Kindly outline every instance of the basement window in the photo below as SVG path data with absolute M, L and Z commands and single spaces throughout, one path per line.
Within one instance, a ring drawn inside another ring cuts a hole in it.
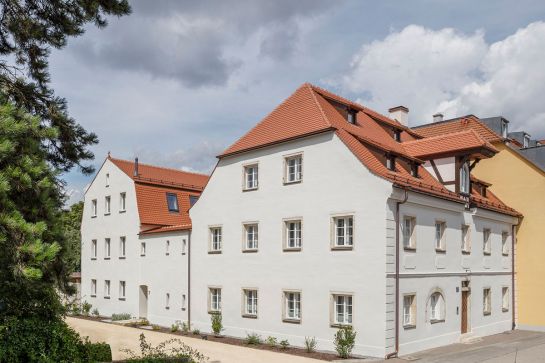
M 179 210 L 178 206 L 177 195 L 174 193 L 168 193 L 166 194 L 167 198 L 168 210 L 172 212 L 178 212 Z

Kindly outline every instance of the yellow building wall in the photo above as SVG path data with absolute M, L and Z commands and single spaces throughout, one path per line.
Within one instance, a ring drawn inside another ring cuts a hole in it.
M 492 184 L 490 190 L 504 202 L 525 215 L 517 231 L 515 262 L 516 281 L 515 285 L 517 304 L 517 324 L 521 329 L 528 328 L 540 330 L 545 330 L 545 172 L 533 165 L 515 151 L 502 143 L 493 145 L 501 151 L 492 158 L 483 160 L 478 163 L 472 172 L 476 177 Z

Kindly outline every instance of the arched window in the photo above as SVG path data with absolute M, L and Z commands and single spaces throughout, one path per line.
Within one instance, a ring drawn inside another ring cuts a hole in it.
M 460 171 L 460 192 L 462 193 L 469 194 L 470 192 L 470 175 L 469 168 L 467 163 L 464 163 L 461 168 Z
M 428 307 L 428 311 L 429 319 L 431 323 L 440 322 L 445 320 L 445 301 L 441 292 L 435 291 L 430 295 Z

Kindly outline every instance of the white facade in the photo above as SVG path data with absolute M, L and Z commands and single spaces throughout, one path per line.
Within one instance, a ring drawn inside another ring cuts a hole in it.
M 303 346 L 305 336 L 317 337 L 318 349 L 333 350 L 333 336 L 336 331 L 334 298 L 351 296 L 351 323 L 357 332 L 355 354 L 383 357 L 395 350 L 395 205 L 404 195 L 390 183 L 372 174 L 333 133 L 325 133 L 221 159 L 200 199 L 190 211 L 193 226 L 191 258 L 191 324 L 203 331 L 211 331 L 209 310 L 213 310 L 210 289 L 221 289 L 221 308 L 226 335 L 244 337 L 249 333 L 286 339 L 293 345 Z M 409 193 L 408 201 L 400 206 L 400 221 L 406 216 L 414 218 L 413 250 L 403 248 L 403 232 L 400 227 L 399 332 L 399 354 L 406 354 L 419 350 L 458 341 L 461 336 L 461 299 L 462 281 L 469 280 L 469 333 L 482 336 L 511 329 L 511 310 L 501 311 L 502 288 L 506 286 L 511 294 L 511 268 L 509 256 L 502 256 L 501 245 L 502 231 L 510 232 L 514 220 L 498 213 L 465 210 L 464 205 L 421 194 Z M 352 247 L 335 248 L 333 243 L 336 217 L 352 217 Z M 444 298 L 444 310 L 437 322 L 430 322 L 427 305 L 432 293 L 437 291 Z M 403 296 L 415 293 L 414 326 L 403 328 Z M 288 184 L 287 160 L 299 154 L 302 160 L 302 181 Z M 301 226 L 301 248 L 288 249 L 287 221 L 297 221 Z M 285 292 L 300 293 L 300 319 L 289 319 Z M 258 249 L 250 251 L 244 250 L 246 224 L 258 226 Z M 444 251 L 435 251 L 435 219 L 445 222 Z M 246 191 L 245 167 L 258 165 L 258 187 Z M 471 253 L 463 254 L 461 248 L 461 224 L 468 224 L 471 237 Z M 491 230 L 491 254 L 484 256 L 482 245 L 482 228 Z M 247 291 L 257 292 L 257 315 L 248 314 Z M 491 290 L 491 313 L 483 314 L 483 287 Z M 220 248 L 216 245 L 210 229 L 221 230 Z
M 134 181 L 107 158 L 85 195 L 81 233 L 82 237 L 81 258 L 82 271 L 81 294 L 82 301 L 87 301 L 97 308 L 101 316 L 110 316 L 115 313 L 128 313 L 135 317 L 146 317 L 150 322 L 165 326 L 187 319 L 187 302 L 188 298 L 187 285 L 187 258 L 188 232 L 184 231 L 158 234 L 140 235 L 140 223 Z M 107 196 L 110 200 L 110 212 L 107 213 Z M 126 196 L 123 210 L 122 192 Z M 142 254 L 142 243 L 145 243 L 145 254 Z M 94 201 L 96 201 L 96 216 L 94 212 Z M 109 281 L 109 295 L 107 289 L 107 281 Z M 96 242 L 96 256 L 93 246 Z M 123 254 L 122 238 L 125 245 Z M 169 301 L 167 307 L 167 294 L 169 294 Z M 167 254 L 167 240 L 169 245 Z M 107 245 L 109 239 L 109 251 Z

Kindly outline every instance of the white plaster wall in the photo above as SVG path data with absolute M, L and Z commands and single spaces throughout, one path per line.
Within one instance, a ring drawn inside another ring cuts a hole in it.
M 441 177 L 444 182 L 454 181 L 456 177 L 455 158 L 453 157 L 449 157 L 443 158 L 433 160 L 438 171 Z M 437 179 L 440 180 L 430 162 L 431 161 L 427 161 L 424 165 L 425 169 L 433 176 Z M 450 189 L 448 190 L 455 191 L 455 186 L 453 185 L 445 185 L 445 188 Z
M 134 181 L 107 159 L 85 194 L 82 224 L 82 301 L 88 301 L 104 316 L 110 316 L 114 313 L 129 313 L 135 317 L 139 317 L 139 285 L 148 285 L 148 319 L 151 323 L 168 326 L 177 321 L 187 321 L 187 301 L 186 310 L 182 309 L 182 294 L 187 295 L 187 253 L 182 255 L 182 240 L 188 241 L 188 232 L 184 231 L 144 236 L 139 236 L 140 228 Z M 121 236 L 126 236 L 126 258 L 120 258 L 119 240 Z M 126 212 L 119 212 L 119 195 L 122 191 L 126 193 Z M 111 215 L 104 215 L 104 197 L 111 195 Z M 119 281 L 126 281 L 126 300 L 119 300 Z M 111 238 L 111 259 L 105 259 L 105 238 Z M 97 260 L 91 260 L 91 243 L 93 239 L 97 239 Z M 93 198 L 98 200 L 98 212 L 96 217 L 92 217 L 91 205 Z M 97 297 L 91 297 L 91 279 L 97 279 Z M 104 297 L 104 280 L 110 280 L 110 299 Z M 141 256 L 141 242 L 146 242 L 146 256 Z M 170 307 L 166 309 L 166 293 L 170 293 Z M 170 241 L 169 255 L 166 255 L 166 240 Z M 109 173 L 110 186 L 106 187 L 106 173 Z
M 353 294 L 353 324 L 357 333 L 355 353 L 384 357 L 386 295 L 385 272 L 385 207 L 387 198 L 391 192 L 391 184 L 371 174 L 335 135 L 328 133 L 234 156 L 220 161 L 200 199 L 190 211 L 193 224 L 191 262 L 192 289 L 191 306 L 192 324 L 204 331 L 210 331 L 210 319 L 207 309 L 208 286 L 220 286 L 222 290 L 222 305 L 225 334 L 242 337 L 251 332 L 289 340 L 290 344 L 303 346 L 305 336 L 316 336 L 319 349 L 333 350 L 332 340 L 336 329 L 330 327 L 330 293 L 335 292 L 348 292 Z M 331 251 L 330 246 L 330 223 L 332 214 L 345 213 L 354 215 L 354 249 L 350 251 Z M 303 247 L 301 252 L 282 252 L 283 218 L 303 217 Z M 282 289 L 300 289 L 302 294 L 302 324 L 282 323 Z M 303 183 L 283 186 L 283 156 L 303 151 Z M 259 251 L 255 253 L 242 253 L 242 223 L 246 221 L 259 221 Z M 257 288 L 259 296 L 258 319 L 249 319 L 241 317 L 243 287 Z M 250 162 L 259 162 L 259 190 L 248 192 L 241 191 L 243 166 Z M 208 225 L 223 225 L 223 252 L 219 254 L 208 254 Z

